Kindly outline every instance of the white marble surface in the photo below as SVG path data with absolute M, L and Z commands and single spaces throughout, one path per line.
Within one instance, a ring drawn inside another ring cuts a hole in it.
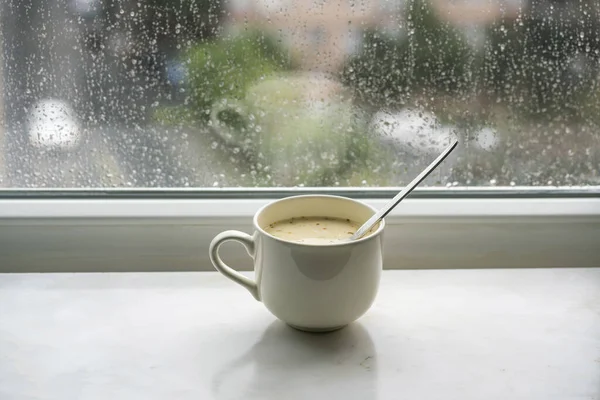
M 385 271 L 377 303 L 360 321 L 336 333 L 316 335 L 297 332 L 275 320 L 260 303 L 256 302 L 247 292 L 216 273 L 177 273 L 0 275 L 0 400 L 50 399 L 160 400 L 173 399 L 462 399 L 600 399 L 600 268 L 596 269 Z

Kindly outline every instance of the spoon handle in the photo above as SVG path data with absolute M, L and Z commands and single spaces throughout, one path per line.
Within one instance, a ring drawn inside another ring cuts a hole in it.
M 445 149 L 435 160 L 401 191 L 385 206 L 365 222 L 352 236 L 349 240 L 357 240 L 363 236 L 376 224 L 382 219 L 419 184 L 451 153 L 457 145 L 459 141 L 455 140 L 452 144 Z

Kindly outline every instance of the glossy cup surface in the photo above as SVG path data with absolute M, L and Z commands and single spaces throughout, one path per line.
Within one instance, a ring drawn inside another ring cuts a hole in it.
M 253 221 L 255 231 L 247 247 L 254 260 L 256 282 L 255 287 L 242 282 L 255 296 L 278 318 L 298 329 L 313 331 L 325 331 L 340 328 L 356 320 L 370 308 L 377 294 L 382 267 L 384 222 L 382 221 L 374 232 L 360 240 L 326 245 L 313 245 L 282 240 L 267 233 L 264 228 L 272 223 L 294 217 L 318 217 L 349 218 L 361 224 L 377 211 L 364 203 L 344 197 L 319 195 L 289 197 L 270 203 L 257 212 Z M 215 267 L 229 277 L 227 271 L 222 271 L 214 260 Z

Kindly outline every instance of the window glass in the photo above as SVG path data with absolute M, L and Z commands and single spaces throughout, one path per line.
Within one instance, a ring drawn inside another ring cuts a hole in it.
M 0 188 L 157 187 L 290 187 L 399 186 L 407 183 L 454 138 L 460 139 L 460 146 L 426 184 L 432 186 L 559 186 L 600 184 L 600 4 L 595 0 L 107 0 L 3 0 L 1 5 L 0 106 Z

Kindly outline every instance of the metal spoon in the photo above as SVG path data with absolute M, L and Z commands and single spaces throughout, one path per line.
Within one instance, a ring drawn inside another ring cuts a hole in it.
M 356 240 L 362 237 L 374 226 L 382 219 L 418 185 L 454 150 L 458 143 L 456 139 L 452 144 L 448 147 L 424 170 L 411 182 L 401 191 L 384 207 L 376 213 L 370 218 L 351 236 L 349 240 Z

